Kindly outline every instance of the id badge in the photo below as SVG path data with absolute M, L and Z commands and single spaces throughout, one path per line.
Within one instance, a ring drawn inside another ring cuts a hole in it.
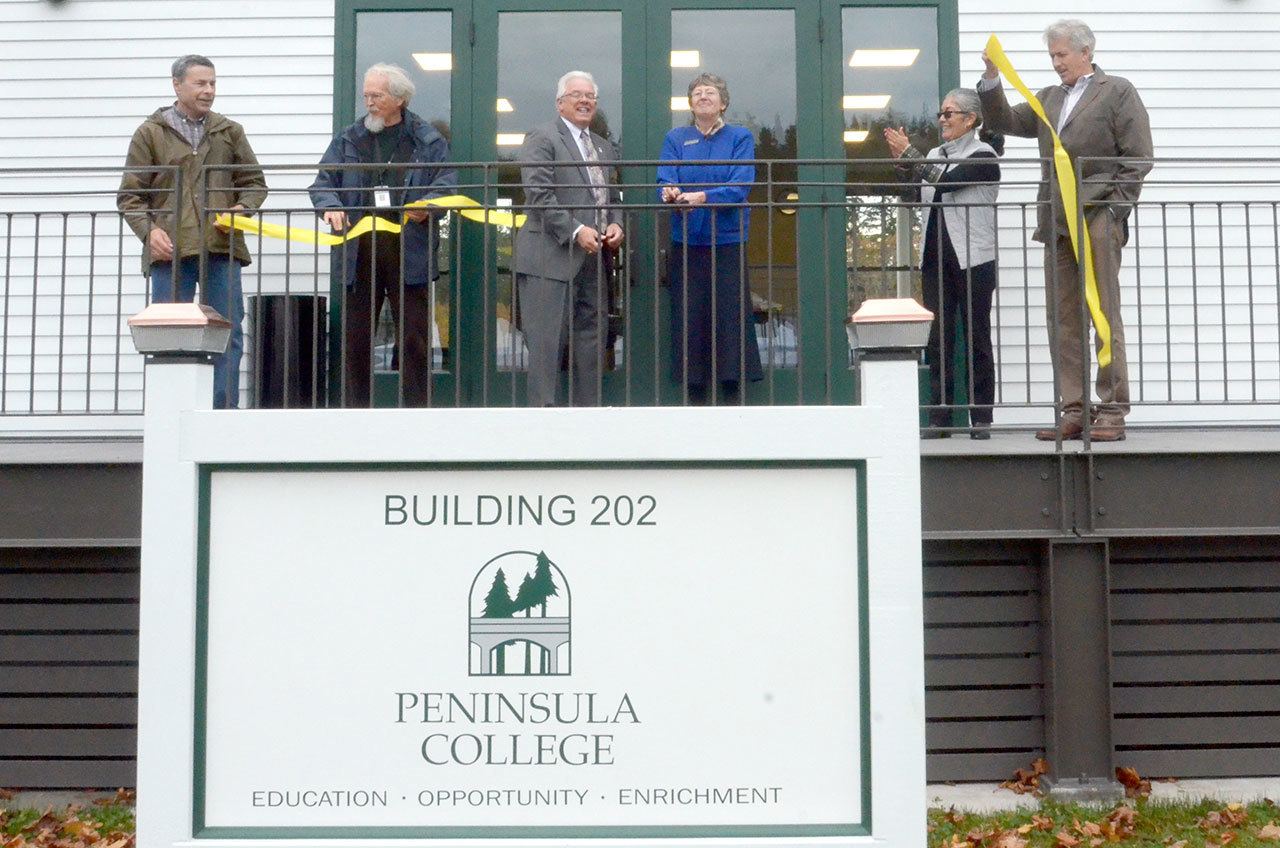
M 375 206 L 381 208 L 388 208 L 391 206 L 390 191 L 388 186 L 377 186 L 375 189 Z

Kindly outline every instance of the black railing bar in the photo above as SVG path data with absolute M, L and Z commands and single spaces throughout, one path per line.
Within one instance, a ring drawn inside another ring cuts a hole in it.
M 1192 312 L 1193 319 L 1192 324 L 1194 343 L 1195 397 L 1197 401 L 1201 401 L 1200 342 L 1200 332 L 1198 286 L 1198 268 L 1196 259 L 1197 251 L 1195 216 L 1195 210 L 1193 206 L 1189 211 L 1190 218 L 1189 222 L 1190 232 Z
M 489 378 L 490 372 L 489 339 L 496 322 L 496 274 L 491 280 L 491 227 L 484 227 L 482 235 L 482 283 L 481 288 L 482 304 L 481 351 L 482 361 L 480 398 L 482 407 L 489 407 Z M 574 295 L 574 279 L 568 281 L 567 294 L 569 313 L 569 348 L 568 352 L 569 388 L 569 404 L 573 403 L 573 386 L 574 360 L 573 337 Z M 491 172 L 487 164 L 483 170 L 482 205 L 489 207 L 491 194 L 494 189 L 490 182 Z M 494 310 L 490 312 L 490 295 L 491 285 L 493 289 Z M 560 372 L 557 367 L 555 374 L 558 382 Z M 510 378 L 515 379 L 514 369 Z
M 654 405 L 660 403 L 662 382 L 661 375 L 661 362 L 663 358 L 661 350 L 662 335 L 660 321 L 660 296 L 651 297 L 653 306 L 652 321 L 654 345 L 653 366 Z M 652 224 L 652 243 L 654 247 L 652 252 L 653 268 L 652 278 L 655 282 L 655 288 L 661 285 L 662 275 L 661 263 L 663 250 L 662 243 L 662 228 L 658 216 L 650 216 Z M 667 238 L 666 249 L 669 257 L 672 249 L 671 239 Z M 668 278 L 667 283 L 668 287 L 672 286 L 672 281 Z
M 112 411 L 116 413 L 120 412 L 120 388 L 122 341 L 123 333 L 118 329 L 123 316 L 124 274 L 123 270 L 124 264 L 124 215 L 117 215 L 116 249 L 116 304 L 115 315 L 117 329 L 115 333 L 114 356 L 113 368 L 114 372 L 113 397 L 113 406 Z
M 11 271 L 12 249 L 12 225 L 13 213 L 6 213 L 5 257 L 4 266 L 3 318 L 0 324 L 0 413 L 6 412 L 7 406 L 7 386 L 9 335 L 10 296 L 12 285 Z
M 1274 201 L 1271 204 L 1274 259 L 1277 298 L 1276 305 L 1276 316 L 1277 324 L 1280 325 L 1280 208 L 1280 204 Z M 1277 337 L 1277 353 L 1280 358 L 1280 337 Z
M 517 239 L 511 238 L 511 254 L 510 267 L 508 271 L 511 291 L 508 321 L 508 342 L 510 402 L 511 407 L 516 407 L 518 398 L 518 370 L 517 366 L 518 354 L 515 337 L 516 333 L 516 322 L 518 302 L 518 282 L 515 270 L 518 258 Z
M 451 292 L 449 326 L 449 349 L 451 350 L 454 388 L 454 406 L 459 409 L 462 405 L 461 353 L 462 347 L 462 322 L 460 314 L 461 296 L 461 279 L 462 239 L 457 237 L 456 231 L 451 228 L 450 235 L 454 252 L 454 258 L 450 268 L 450 278 Z
M 319 364 L 329 362 L 328 341 L 328 308 L 322 316 L 319 282 L 321 276 L 319 243 L 312 244 L 311 293 L 312 322 L 310 326 L 311 337 L 309 342 L 313 349 L 311 372 L 311 409 L 321 408 L 322 388 L 320 377 L 321 369 Z M 317 344 L 322 319 L 325 330 L 322 337 L 326 343 L 322 346 Z M 262 267 L 259 261 L 258 278 L 258 287 L 260 292 L 262 285 Z M 261 258 L 262 240 L 259 240 L 259 255 Z
M 1139 261 L 1134 262 L 1136 308 L 1138 317 L 1136 328 L 1136 334 L 1138 348 L 1137 353 L 1137 398 L 1140 402 L 1145 394 L 1145 354 L 1143 341 L 1146 322 L 1142 320 L 1142 282 L 1141 241 L 1140 210 L 1135 207 L 1132 214 L 1132 226 L 1130 230 L 1133 238 L 1135 256 L 1139 257 Z M 1131 399 L 1133 394 L 1133 381 L 1130 381 Z
M 58 338 L 57 357 L 57 373 L 56 384 L 57 388 L 56 411 L 61 414 L 63 407 L 64 368 L 67 274 L 67 249 L 70 221 L 65 213 L 62 220 L 61 245 L 61 255 L 59 289 Z
M 32 287 L 31 310 L 30 345 L 29 381 L 28 388 L 30 394 L 28 400 L 28 412 L 34 412 L 34 403 L 36 391 L 35 375 L 38 305 L 39 275 L 39 248 L 40 238 L 39 234 L 41 218 L 38 214 L 34 220 L 34 229 L 32 238 L 35 246 L 33 251 L 31 281 Z
M 292 348 L 293 321 L 291 315 L 292 276 L 291 272 L 293 251 L 285 251 L 284 270 L 284 292 L 283 314 L 284 321 L 283 348 L 285 352 L 284 361 L 284 377 L 282 389 L 284 409 L 290 408 L 291 401 L 289 389 L 295 384 L 292 374 L 294 356 L 288 355 Z M 262 266 L 260 261 L 257 266 L 258 288 L 261 293 L 261 278 Z M 290 226 L 292 213 L 286 213 L 286 226 Z M 234 240 L 230 240 L 228 248 L 229 254 L 234 246 Z M 259 239 L 260 253 L 263 240 Z M 233 256 L 229 256 L 230 261 L 235 261 Z M 232 212 L 232 221 L 236 214 Z M 313 357 L 317 354 L 313 350 Z
M 769 304 L 774 304 L 774 233 L 773 229 L 775 200 L 774 193 L 769 192 L 766 199 L 766 250 L 768 258 L 766 277 L 766 297 Z M 772 320 L 767 320 L 765 325 L 768 356 L 764 364 L 767 374 L 767 390 L 769 405 L 775 405 L 775 383 L 776 375 L 774 326 Z M 774 164 L 771 160 L 766 166 L 767 183 L 773 184 L 773 170 Z M 745 398 L 745 385 L 743 394 Z
M 87 310 L 85 372 L 85 412 L 89 412 L 91 407 L 93 366 L 92 354 L 93 347 L 94 293 L 95 265 L 96 251 L 91 248 L 96 243 L 96 232 L 97 214 L 90 214 L 90 227 L 89 239 L 91 247 L 89 255 L 89 265 L 87 295 Z
M 1227 301 L 1226 291 L 1227 291 L 1225 244 L 1223 228 L 1223 208 L 1221 202 L 1217 206 L 1217 219 L 1220 272 L 1219 289 L 1220 305 L 1220 316 L 1222 331 L 1221 347 L 1222 353 L 1222 370 L 1223 390 L 1224 398 L 1230 390 L 1228 379 L 1229 375 L 1229 363 L 1227 339 L 1227 317 L 1226 313 Z
M 555 168 L 583 168 L 583 162 L 575 161 L 548 162 L 536 160 L 502 159 L 453 161 L 444 163 L 426 162 L 395 163 L 397 170 L 434 170 L 443 167 L 460 171 L 500 168 L 514 170 L 527 166 L 549 166 Z M 711 165 L 741 165 L 764 166 L 770 163 L 785 165 L 843 166 L 890 165 L 902 164 L 896 157 L 851 159 L 813 158 L 699 159 L 700 163 Z M 281 163 L 263 164 L 250 168 L 234 163 L 207 164 L 201 170 L 223 171 L 304 172 L 384 169 L 382 163 L 339 163 L 319 165 L 312 161 L 305 163 Z M 611 160 L 610 168 L 657 167 L 670 164 L 667 160 L 648 158 Z M 1000 161 L 1018 164 L 1038 164 L 1052 161 L 1052 157 L 1020 156 L 1006 156 Z M 1148 162 L 1154 160 L 1129 157 L 1091 157 L 1088 161 L 1131 161 Z M 912 159 L 917 164 L 950 162 L 946 157 Z M 1255 164 L 1280 163 L 1280 158 L 1268 160 L 1238 160 L 1238 164 Z M 137 171 L 152 171 L 166 167 L 172 171 L 175 166 L 144 166 L 131 169 Z M 778 184 L 795 184 L 796 179 L 779 179 Z M 0 177 L 5 176 L 5 169 L 0 169 Z M 1156 161 L 1184 161 L 1174 159 Z
M 59 174 L 79 174 L 94 173 L 113 174 L 163 172 L 176 173 L 181 170 L 181 166 L 175 165 L 144 165 L 142 166 L 79 166 L 59 167 L 52 169 L 47 166 L 33 167 L 0 167 L 0 178 L 19 175 L 46 175 L 53 171 Z
M 1250 210 L 1247 205 L 1244 209 L 1244 225 L 1246 240 L 1246 252 L 1247 262 L 1246 267 L 1248 300 L 1251 401 L 1258 401 L 1257 373 L 1258 361 L 1256 342 L 1256 319 L 1254 295 L 1252 228 L 1250 217 Z
M 1172 362 L 1172 338 L 1167 329 L 1172 326 L 1171 301 L 1167 294 L 1167 282 L 1166 285 L 1166 295 L 1164 299 L 1165 315 L 1165 357 L 1167 362 Z M 1167 269 L 1169 265 L 1169 247 L 1167 235 L 1168 231 L 1168 204 L 1161 204 L 1162 238 L 1163 266 Z M 1173 392 L 1172 369 L 1169 368 L 1166 375 L 1166 396 L 1172 397 Z

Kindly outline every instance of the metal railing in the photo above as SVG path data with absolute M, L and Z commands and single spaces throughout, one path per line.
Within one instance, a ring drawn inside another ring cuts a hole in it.
M 746 203 L 720 207 L 723 215 L 750 210 L 745 247 L 731 255 L 746 283 L 735 289 L 738 312 L 749 314 L 747 332 L 713 325 L 713 336 L 730 335 L 737 374 L 749 374 L 752 336 L 759 354 L 760 380 L 701 394 L 689 377 L 685 321 L 671 318 L 687 257 L 672 266 L 670 230 L 688 223 L 657 199 L 653 160 L 621 162 L 623 201 L 616 208 L 627 238 L 610 268 L 595 254 L 598 309 L 594 310 L 595 392 L 606 405 L 854 403 L 858 394 L 845 334 L 846 317 L 867 297 L 922 296 L 931 281 L 919 271 L 923 224 L 931 208 L 906 194 L 907 183 L 852 178 L 852 167 L 891 163 L 761 160 Z M 1130 239 L 1121 256 L 1120 285 L 1135 426 L 1275 425 L 1280 419 L 1280 203 L 1275 200 L 1280 164 L 1277 160 L 1158 160 L 1129 219 Z M 514 279 L 522 247 L 510 225 L 477 223 L 450 208 L 433 214 L 439 263 L 432 280 L 393 279 L 401 304 L 415 282 L 427 326 L 417 326 L 422 395 L 407 397 L 399 373 L 414 342 L 386 311 L 372 309 L 368 358 L 348 349 L 347 292 L 333 281 L 330 265 L 353 252 L 367 262 L 382 233 L 333 247 L 248 236 L 252 262 L 242 273 L 248 303 L 240 406 L 341 406 L 353 370 L 367 368 L 371 403 L 380 405 L 511 406 L 527 403 L 529 357 Z M 147 305 L 149 295 L 137 263 L 141 247 L 114 207 L 120 168 L 52 173 L 1 170 L 0 414 L 11 416 L 138 414 L 141 408 L 143 368 L 127 337 L 127 318 Z M 990 315 L 995 377 L 994 430 L 1020 431 L 1050 424 L 1058 413 L 1050 341 L 1056 329 L 1046 316 L 1043 248 L 1033 239 L 1040 160 L 1006 157 L 995 213 L 998 278 Z M 963 431 L 974 379 L 972 314 L 963 314 L 967 335 L 939 339 L 939 369 L 951 369 L 957 395 L 931 398 L 922 367 L 924 411 Z M 516 162 L 457 163 L 458 192 L 476 200 L 478 212 L 528 213 Z M 305 189 L 317 166 L 263 165 L 272 189 L 267 208 L 253 219 L 314 231 L 317 216 Z M 583 391 L 562 375 L 565 402 L 583 402 Z M 580 337 L 579 314 L 566 341 L 571 362 Z M 395 266 L 406 264 L 403 240 L 395 239 Z M 956 209 L 971 220 L 980 205 L 959 203 Z M 399 221 L 403 208 L 383 212 Z M 353 201 L 350 210 L 376 211 Z

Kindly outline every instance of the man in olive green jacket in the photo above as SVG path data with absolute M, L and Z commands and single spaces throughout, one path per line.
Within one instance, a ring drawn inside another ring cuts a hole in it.
M 239 369 L 243 349 L 241 267 L 251 261 L 243 236 L 212 225 L 215 211 L 256 211 L 267 195 L 265 179 L 240 124 L 211 111 L 217 82 L 212 61 L 202 56 L 188 54 L 173 63 L 172 80 L 177 102 L 155 112 L 133 133 L 116 202 L 128 224 L 143 243 L 142 271 L 150 278 L 153 302 L 193 301 L 199 274 L 200 253 L 206 250 L 206 284 L 201 299 L 231 321 L 232 331 L 226 352 L 215 361 L 214 408 L 237 407 L 239 396 Z M 203 210 L 200 190 L 203 166 L 242 166 L 207 171 Z M 181 203 L 175 226 L 175 200 Z M 179 272 L 174 274 L 175 255 Z

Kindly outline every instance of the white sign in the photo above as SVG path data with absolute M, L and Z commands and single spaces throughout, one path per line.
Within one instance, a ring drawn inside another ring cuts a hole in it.
M 335 836 L 701 836 L 831 836 L 867 834 L 865 580 L 858 462 L 686 463 L 671 464 L 331 466 L 292 469 L 208 466 L 203 472 L 200 610 L 203 663 L 197 666 L 196 832 L 208 836 Z

